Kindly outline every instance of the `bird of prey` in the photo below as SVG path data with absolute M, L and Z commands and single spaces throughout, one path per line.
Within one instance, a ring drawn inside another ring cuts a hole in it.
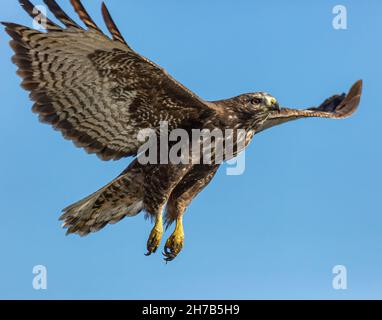
M 311 117 L 340 119 L 350 116 L 359 106 L 363 81 L 357 81 L 346 94 L 335 95 L 327 99 L 320 105 L 306 109 L 292 109 L 280 107 L 276 99 L 269 94 L 261 92 L 245 94 L 228 99 L 216 101 L 205 101 L 171 77 L 165 70 L 133 50 L 124 39 L 113 20 L 106 6 L 102 3 L 102 14 L 111 37 L 106 36 L 92 19 L 79 0 L 70 1 L 85 26 L 79 24 L 65 13 L 55 0 L 43 0 L 46 6 L 61 24 L 57 23 L 45 16 L 27 0 L 19 0 L 22 7 L 32 18 L 41 20 L 45 30 L 41 31 L 14 23 L 2 22 L 11 39 L 10 44 L 15 53 L 12 60 L 18 67 L 17 73 L 23 79 L 21 86 L 30 92 L 30 98 L 34 101 L 33 110 L 42 122 L 50 124 L 76 145 L 104 160 L 115 160 L 127 157 L 134 157 L 132 163 L 115 179 L 91 195 L 63 210 L 61 219 L 68 233 L 75 233 L 83 236 L 99 230 L 108 224 L 113 224 L 128 216 L 133 216 L 143 211 L 155 221 L 147 243 L 147 255 L 156 252 L 162 237 L 164 224 L 168 226 L 175 222 L 175 229 L 166 242 L 163 253 L 166 261 L 173 260 L 183 248 L 184 236 L 182 219 L 186 209 L 194 198 L 213 178 L 221 163 L 196 163 L 176 164 L 154 163 L 142 164 L 139 160 L 139 149 L 144 143 L 136 137 L 140 131 L 147 128 L 158 129 L 162 121 L 168 121 L 168 130 L 183 129 L 188 132 L 194 129 L 242 129 L 246 131 L 245 147 L 254 135 L 266 129 L 293 120 Z

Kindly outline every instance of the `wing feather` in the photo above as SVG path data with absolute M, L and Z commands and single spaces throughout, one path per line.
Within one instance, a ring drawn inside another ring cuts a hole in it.
M 118 41 L 128 46 L 128 45 L 123 37 L 120 32 L 114 21 L 111 16 L 109 11 L 105 4 L 106 3 L 102 3 L 102 14 L 107 27 L 112 36 L 115 41 Z
M 44 0 L 44 2 L 57 19 L 63 23 L 67 28 L 71 27 L 79 29 L 81 29 L 80 25 L 79 25 L 65 13 L 55 0 Z
M 80 0 L 70 0 L 70 1 L 76 12 L 80 18 L 85 24 L 88 28 L 95 30 L 96 32 L 103 33 L 90 16 L 87 11 L 82 4 Z
M 41 20 L 44 20 L 46 30 L 61 30 L 60 26 L 59 26 L 49 19 L 36 7 L 28 0 L 19 0 L 19 2 L 23 9 L 29 14 L 32 19 L 36 19 L 36 17 L 40 17 Z
M 360 102 L 362 91 L 362 80 L 358 80 L 351 88 L 347 94 L 335 95 L 327 99 L 319 106 L 303 110 L 284 108 L 277 112 L 275 112 L 268 118 L 257 132 L 258 133 L 264 130 L 277 125 L 294 120 L 303 118 L 314 117 L 324 118 L 341 119 L 351 116 L 357 109 Z
M 104 35 L 90 18 L 80 2 L 76 0 L 70 0 L 80 17 L 91 30 L 83 30 L 53 1 L 44 0 L 48 7 L 67 28 L 62 28 L 49 22 L 48 32 L 42 32 L 13 23 L 3 23 L 12 40 L 10 44 L 15 53 L 12 60 L 18 67 L 18 73 L 22 78 L 22 87 L 30 92 L 30 97 L 35 103 L 32 110 L 38 114 L 41 121 L 50 124 L 67 138 L 90 153 L 94 153 L 104 160 L 118 159 L 122 157 L 136 155 L 141 142 L 136 139 L 139 130 L 147 128 L 158 128 L 161 121 L 168 120 L 170 129 L 201 125 L 204 119 L 214 113 L 209 105 L 175 80 L 154 63 L 138 54 L 125 44 L 107 9 L 103 9 L 106 23 L 113 36 L 113 40 Z M 35 17 L 33 6 L 30 1 L 19 0 L 30 16 Z

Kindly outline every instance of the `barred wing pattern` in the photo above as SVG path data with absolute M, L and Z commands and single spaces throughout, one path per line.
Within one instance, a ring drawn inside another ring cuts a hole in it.
M 13 61 L 18 67 L 18 73 L 23 79 L 22 86 L 30 92 L 30 97 L 34 102 L 33 111 L 38 113 L 41 121 L 50 124 L 67 138 L 90 153 L 94 153 L 104 160 L 118 159 L 122 157 L 135 155 L 141 143 L 136 139 L 140 129 L 151 128 L 158 128 L 160 121 L 168 120 L 170 130 L 176 128 L 197 127 L 214 112 L 206 103 L 171 77 L 157 65 L 133 51 L 126 43 L 112 19 L 105 5 L 102 6 L 102 14 L 113 39 L 105 36 L 88 14 L 79 0 L 71 0 L 73 7 L 87 27 L 86 31 L 67 15 L 54 0 L 44 0 L 45 4 L 65 27 L 61 27 L 45 17 L 47 32 L 42 32 L 23 26 L 11 23 L 4 23 L 7 32 L 12 38 L 11 45 L 15 52 Z M 31 17 L 42 16 L 29 0 L 19 0 L 22 6 Z

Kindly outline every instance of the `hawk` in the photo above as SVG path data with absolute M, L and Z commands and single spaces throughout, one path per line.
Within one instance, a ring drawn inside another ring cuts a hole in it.
M 10 45 L 15 53 L 12 60 L 18 67 L 17 73 L 23 79 L 21 86 L 30 92 L 30 98 L 34 101 L 33 110 L 42 122 L 50 124 L 64 136 L 89 153 L 95 154 L 103 160 L 116 160 L 126 157 L 134 157 L 133 161 L 119 176 L 96 192 L 63 210 L 61 218 L 68 234 L 75 233 L 84 236 L 97 231 L 109 224 L 117 223 L 125 217 L 133 216 L 143 211 L 155 221 L 147 243 L 147 255 L 156 252 L 161 240 L 164 227 L 176 223 L 174 231 L 165 243 L 164 252 L 166 262 L 172 260 L 180 253 L 184 243 L 183 216 L 188 205 L 210 183 L 221 163 L 188 163 L 172 164 L 154 163 L 142 164 L 139 160 L 139 149 L 144 143 L 137 138 L 139 131 L 149 128 L 157 131 L 162 121 L 168 121 L 168 130 L 183 129 L 189 132 L 194 129 L 242 129 L 246 131 L 245 148 L 256 133 L 292 120 L 312 117 L 340 119 L 350 116 L 359 106 L 363 81 L 357 81 L 347 94 L 334 95 L 318 106 L 302 110 L 280 107 L 276 99 L 269 94 L 261 92 L 245 94 L 228 99 L 216 101 L 205 101 L 171 77 L 165 70 L 136 52 L 128 45 L 115 24 L 106 6 L 102 3 L 102 14 L 111 37 L 106 36 L 92 19 L 79 0 L 70 1 L 85 26 L 81 26 L 65 13 L 54 0 L 44 0 L 45 4 L 61 24 L 61 26 L 45 16 L 27 0 L 19 0 L 22 7 L 33 19 L 41 19 L 46 30 L 42 32 L 19 24 L 3 22 L 6 31 L 12 39 Z

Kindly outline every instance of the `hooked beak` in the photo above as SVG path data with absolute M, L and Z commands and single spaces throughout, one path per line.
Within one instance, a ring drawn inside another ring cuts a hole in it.
M 276 102 L 276 103 L 271 106 L 271 110 L 274 111 L 281 111 L 281 109 L 279 103 Z

